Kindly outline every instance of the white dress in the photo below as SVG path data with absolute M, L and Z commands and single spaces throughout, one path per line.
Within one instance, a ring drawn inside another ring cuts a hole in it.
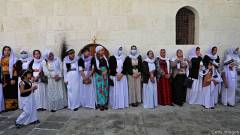
M 1 82 L 0 85 L 0 112 L 5 110 L 4 99 L 3 94 L 3 90 Z
M 64 81 L 68 83 L 67 86 L 68 105 L 68 108 L 72 110 L 73 110 L 80 107 L 81 103 L 80 97 L 81 99 L 80 92 L 80 79 L 81 79 L 79 70 L 78 65 L 78 61 L 77 61 L 70 63 L 71 65 L 71 67 L 70 71 L 67 71 L 66 63 L 64 61 Z
M 113 109 L 118 109 L 127 108 L 129 103 L 128 102 L 128 83 L 126 75 L 123 75 L 122 79 L 119 81 L 118 81 L 116 76 L 111 76 L 112 81 L 113 79 L 114 85 L 115 86 L 110 86 L 110 104 L 111 105 Z M 117 62 L 117 70 L 116 68 L 117 73 L 121 73 L 123 69 L 123 59 L 119 58 L 120 59 L 116 58 Z
M 150 80 L 150 78 L 147 84 L 145 82 L 143 85 L 143 104 L 144 108 L 153 108 L 157 107 L 158 103 L 157 94 L 157 85 L 156 80 L 155 78 L 155 83 L 152 83 Z
M 80 97 L 81 103 L 81 104 L 83 107 L 95 109 L 96 97 L 96 90 L 94 81 L 93 80 L 94 80 L 91 76 L 91 81 L 92 81 L 91 84 L 83 84 L 82 77 L 81 78 L 81 82 L 80 80 L 81 85 L 80 89 L 81 89 L 80 93 L 81 99 Z M 85 76 L 87 73 L 87 71 L 84 71 Z
M 237 84 L 237 74 L 236 70 L 232 70 L 234 71 L 228 71 L 228 73 L 227 75 L 225 70 L 225 74 L 228 85 L 228 88 L 224 88 L 226 87 L 223 85 L 222 90 L 222 98 L 221 96 L 222 104 L 224 105 L 228 105 L 228 104 L 232 106 L 236 105 L 235 104 L 235 95 Z
M 16 122 L 18 124 L 27 125 L 38 120 L 37 113 L 37 111 L 35 99 L 35 94 L 33 93 L 32 92 L 29 96 L 25 97 L 21 97 L 22 104 L 23 110 L 23 111 L 17 119 Z
M 191 104 L 195 104 L 202 105 L 202 77 L 200 76 L 199 75 L 198 79 L 193 79 L 193 82 L 192 87 L 190 90 L 188 87 L 187 92 L 187 97 L 186 99 L 187 103 Z
M 44 62 L 43 70 L 45 75 L 48 76 L 48 83 L 46 88 L 47 90 L 47 99 L 48 103 L 47 108 L 49 110 L 57 110 L 62 109 L 67 105 L 66 92 L 65 86 L 62 77 L 62 64 L 58 58 L 57 58 L 52 61 Z M 54 81 L 56 80 L 52 77 L 54 77 L 57 75 L 62 78 L 58 81 Z
M 47 109 L 47 98 L 46 85 L 44 83 L 43 84 L 39 78 L 38 82 L 34 82 L 34 85 L 35 83 L 38 87 L 36 91 L 34 92 L 35 96 L 37 109 L 44 108 L 42 109 Z M 43 70 L 42 64 L 44 63 L 40 62 L 34 62 L 32 66 L 32 69 L 35 70 Z M 40 72 L 37 71 L 36 73 L 34 70 L 33 75 L 34 77 L 38 76 Z
M 152 82 L 149 78 L 148 83 L 143 83 L 143 107 L 146 108 L 154 108 L 158 106 L 157 91 L 157 82 L 155 77 L 155 83 L 152 83 Z M 151 71 L 157 70 L 156 69 L 154 62 L 148 62 L 149 73 Z
M 24 70 L 28 69 L 29 65 L 29 63 L 32 61 L 30 59 L 26 60 L 21 59 L 22 63 L 22 69 Z M 19 109 L 23 109 L 21 101 L 22 102 L 21 100 L 20 91 L 19 87 L 18 86 L 18 105 Z M 18 77 L 18 85 L 20 83 L 21 79 L 22 78 Z
M 209 108 L 207 109 L 214 107 L 215 104 L 214 99 L 214 91 L 215 85 L 212 81 L 211 84 L 209 86 L 203 87 L 203 100 L 202 105 L 206 107 L 204 108 Z

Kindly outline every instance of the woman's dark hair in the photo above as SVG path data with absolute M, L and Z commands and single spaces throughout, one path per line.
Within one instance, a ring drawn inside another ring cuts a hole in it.
M 87 47 L 86 47 L 81 50 L 81 54 L 83 54 L 85 52 L 90 52 L 90 49 Z
M 200 48 L 200 47 L 196 47 L 196 51 L 201 49 Z
M 39 50 L 34 50 L 33 53 L 33 57 L 37 51 L 38 53 L 39 51 L 40 57 L 41 55 L 41 51 Z
M 151 51 L 150 49 L 147 53 L 147 55 L 148 57 L 151 52 L 153 53 L 152 49 Z
M 12 51 L 10 46 L 4 46 L 2 50 L 2 55 L 4 55 L 4 51 L 7 47 L 10 51 L 11 52 Z
M 133 46 L 132 44 L 131 49 L 136 48 L 137 50 L 137 48 L 134 44 Z
M 213 54 L 214 49 L 218 49 L 217 48 L 215 45 L 214 47 L 212 47 L 211 51 Z

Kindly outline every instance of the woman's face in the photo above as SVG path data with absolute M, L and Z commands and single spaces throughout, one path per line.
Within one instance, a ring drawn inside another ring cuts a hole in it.
M 152 59 L 154 58 L 154 54 L 151 50 L 148 55 L 149 58 Z
M 53 60 L 54 58 L 54 54 L 51 52 L 50 51 L 48 58 L 49 60 Z
M 104 49 L 102 49 L 98 52 L 100 56 L 103 56 L 104 54 Z
M 84 57 L 89 57 L 90 55 L 90 51 L 86 50 L 84 53 Z
M 229 64 L 229 67 L 232 68 L 235 66 L 234 62 L 233 62 Z
M 41 55 L 39 51 L 35 51 L 34 54 L 34 58 L 39 59 L 41 58 Z
M 10 48 L 6 47 L 5 49 L 4 47 L 3 55 L 6 56 L 10 56 L 11 51 Z
M 197 50 L 196 48 L 196 55 L 199 56 L 201 54 L 200 49 L 199 47 Z
M 166 51 L 165 50 L 161 50 L 160 52 L 160 56 L 163 58 L 167 57 L 166 56 Z
M 212 54 L 215 55 L 216 55 L 218 50 L 217 47 L 214 47 L 212 50 Z
M 72 60 L 75 58 L 75 52 L 72 51 L 68 53 L 69 59 Z
M 27 74 L 27 79 L 31 80 L 30 79 L 32 78 L 32 74 L 30 73 Z
M 183 57 L 183 53 L 182 50 L 178 50 L 177 53 L 177 57 Z
M 209 63 L 208 65 L 208 69 L 212 69 L 213 67 L 212 63 Z

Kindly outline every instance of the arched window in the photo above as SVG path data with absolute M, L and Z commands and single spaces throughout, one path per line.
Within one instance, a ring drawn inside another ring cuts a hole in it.
M 196 44 L 196 40 L 195 31 L 196 30 L 195 26 L 195 13 L 190 9 L 186 7 L 182 7 L 184 8 L 179 9 L 176 16 L 176 44 L 179 45 L 185 45 Z

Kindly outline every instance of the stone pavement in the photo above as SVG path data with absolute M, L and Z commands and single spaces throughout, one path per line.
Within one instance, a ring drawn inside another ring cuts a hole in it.
M 115 110 L 109 109 L 108 111 L 100 112 L 101 111 L 82 108 L 75 112 L 66 109 L 58 111 L 54 113 L 45 111 L 38 113 L 41 124 L 27 126 L 17 130 L 14 125 L 15 118 L 20 114 L 20 111 L 8 112 L 0 114 L 0 135 L 4 134 L 5 135 L 198 135 L 202 134 L 225 135 L 240 135 L 240 104 L 233 108 L 219 105 L 213 110 L 208 110 L 198 105 L 190 105 L 186 104 L 182 107 L 174 106 L 160 106 L 155 109 L 143 109 L 142 107 L 123 109 L 125 110 Z

